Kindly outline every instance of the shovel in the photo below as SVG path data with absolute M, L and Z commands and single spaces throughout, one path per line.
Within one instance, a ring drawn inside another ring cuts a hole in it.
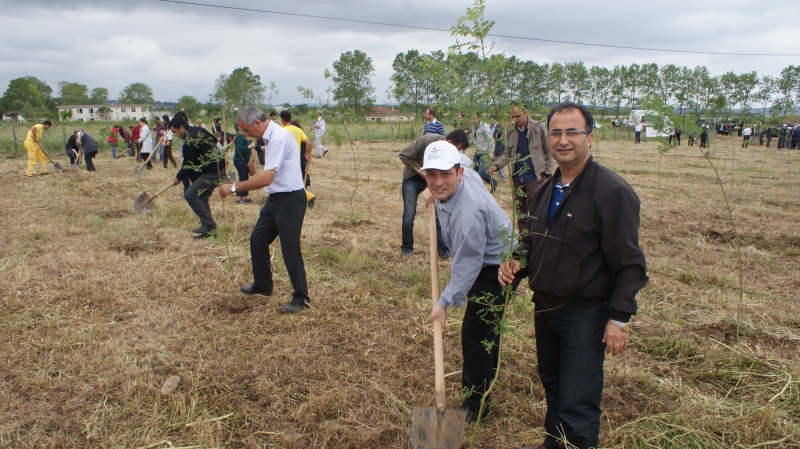
M 147 159 L 142 163 L 136 166 L 134 172 L 134 177 L 137 181 L 141 178 L 145 171 L 148 163 L 152 157 L 156 152 L 159 145 L 163 142 L 165 138 L 168 134 L 168 132 L 165 132 L 155 145 L 152 150 L 148 155 Z
M 435 397 L 436 407 L 414 407 L 413 411 L 412 434 L 412 449 L 458 449 L 462 444 L 466 419 L 466 411 L 457 409 L 446 409 L 443 355 L 442 324 L 434 320 Z M 435 207 L 433 201 L 428 207 L 429 211 L 432 298 L 435 304 L 439 298 L 438 260 Z
M 54 166 L 55 170 L 60 173 L 64 172 L 64 168 L 61 165 L 61 164 L 53 160 L 52 158 L 43 147 L 40 143 L 40 147 L 42 151 Z
M 146 191 L 141 192 L 135 199 L 133 203 L 133 208 L 136 213 L 140 215 L 146 215 L 150 213 L 155 207 L 153 201 L 160 195 L 173 186 L 173 184 L 169 184 L 153 195 L 149 196 Z

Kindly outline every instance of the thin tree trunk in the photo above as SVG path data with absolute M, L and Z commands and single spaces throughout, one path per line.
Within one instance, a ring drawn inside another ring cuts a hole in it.
M 15 121 L 17 120 L 17 116 L 12 116 L 11 123 L 12 134 L 14 145 L 14 150 L 16 154 L 18 152 L 18 148 L 16 135 L 15 128 Z

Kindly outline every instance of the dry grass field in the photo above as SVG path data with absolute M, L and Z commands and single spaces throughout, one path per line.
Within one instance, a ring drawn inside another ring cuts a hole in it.
M 158 199 L 155 211 L 145 218 L 132 213 L 132 200 L 143 188 L 152 193 L 170 182 L 176 170 L 158 165 L 138 182 L 133 179 L 134 162 L 129 158 L 111 160 L 107 149 L 96 159 L 97 173 L 72 172 L 25 179 L 23 158 L 0 160 L 3 185 L 0 245 L 0 448 L 409 448 L 412 406 L 433 404 L 432 330 L 427 321 L 430 295 L 426 209 L 418 208 L 415 256 L 400 257 L 401 163 L 396 155 L 406 142 L 357 143 L 334 147 L 324 160 L 314 160 L 311 171 L 316 207 L 306 213 L 302 240 L 313 308 L 295 316 L 279 315 L 277 308 L 288 301 L 291 288 L 276 243 L 274 296 L 253 298 L 239 294 L 238 287 L 251 282 L 248 237 L 266 195 L 253 191 L 254 204 L 240 205 L 214 194 L 211 207 L 221 229 L 216 240 L 192 241 L 190 230 L 198 225 L 176 186 Z M 800 448 L 800 152 L 752 147 L 742 150 L 739 139 L 715 138 L 710 154 L 726 185 L 742 245 L 745 291 L 737 342 L 735 315 L 739 303 L 737 259 L 732 230 L 717 179 L 698 148 L 682 146 L 663 156 L 660 175 L 656 144 L 605 139 L 594 146 L 595 156 L 628 180 L 642 199 L 641 243 L 647 256 L 651 282 L 639 295 L 640 313 L 634 319 L 632 347 L 617 358 L 607 357 L 600 445 L 615 448 Z M 532 307 L 514 309 L 492 415 L 479 429 L 477 448 L 509 448 L 542 442 L 545 399 L 536 372 Z M 445 372 L 460 370 L 460 309 L 455 310 L 445 331 Z M 449 406 L 459 405 L 460 374 L 447 377 Z M 170 396 L 159 393 L 164 381 L 175 374 L 182 381 Z M 506 182 L 495 196 L 508 211 L 511 193 Z M 449 278 L 449 262 L 440 263 L 444 286 Z

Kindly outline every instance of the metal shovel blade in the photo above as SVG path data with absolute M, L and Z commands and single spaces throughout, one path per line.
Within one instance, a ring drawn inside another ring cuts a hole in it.
M 64 169 L 62 165 L 61 167 L 61 164 L 57 162 L 53 162 L 55 170 L 60 173 L 64 172 Z
M 134 174 L 134 176 L 135 180 L 139 180 L 142 176 L 144 173 L 146 169 L 146 164 L 140 164 L 135 167 Z
M 466 411 L 457 409 L 446 409 L 439 413 L 435 407 L 414 407 L 413 411 L 412 434 L 412 449 L 457 449 L 462 445 L 464 434 L 464 428 L 466 420 Z
M 143 191 L 135 198 L 133 204 L 133 208 L 136 213 L 140 215 L 146 215 L 150 213 L 155 207 L 155 201 L 151 199 L 151 196 L 147 194 L 147 192 Z

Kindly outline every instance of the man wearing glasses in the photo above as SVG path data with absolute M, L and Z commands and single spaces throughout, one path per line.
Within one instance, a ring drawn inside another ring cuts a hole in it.
M 520 233 L 524 232 L 527 226 L 530 203 L 534 193 L 542 183 L 551 177 L 554 168 L 554 164 L 544 126 L 529 117 L 524 107 L 514 102 L 510 111 L 511 116 L 516 126 L 510 128 L 506 134 L 507 145 L 504 155 L 496 159 L 493 166 L 488 169 L 492 173 L 512 162 L 510 169 L 516 198 L 517 224 Z
M 631 186 L 617 174 L 593 161 L 591 154 L 593 116 L 585 106 L 567 102 L 555 106 L 548 115 L 548 140 L 559 169 L 533 196 L 528 232 L 515 252 L 514 259 L 501 264 L 497 277 L 502 286 L 526 277 L 534 293 L 538 374 L 544 387 L 547 406 L 544 426 L 547 433 L 544 443 L 536 448 L 554 449 L 566 446 L 584 449 L 598 446 L 603 380 L 604 352 L 615 356 L 628 347 L 630 319 L 637 311 L 636 293 L 648 283 L 645 258 L 639 243 L 640 201 Z

